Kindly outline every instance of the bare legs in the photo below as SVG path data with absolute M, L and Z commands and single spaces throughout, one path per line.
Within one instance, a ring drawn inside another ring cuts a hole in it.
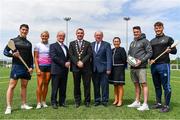
M 113 103 L 113 104 L 117 106 L 121 106 L 123 101 L 124 90 L 123 85 L 114 85 L 114 95 L 115 99 Z
M 48 86 L 50 78 L 50 72 L 41 72 L 41 74 L 37 76 L 37 84 L 38 86 L 36 91 L 37 97 L 37 103 L 41 103 L 41 99 L 44 103 L 46 100 L 46 98 L 48 90 Z

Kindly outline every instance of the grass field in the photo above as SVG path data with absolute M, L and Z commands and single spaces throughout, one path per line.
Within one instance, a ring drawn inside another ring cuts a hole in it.
M 9 79 L 8 78 L 10 69 L 0 68 L 0 119 L 180 119 L 180 93 L 179 95 L 180 89 L 179 90 L 180 82 L 180 71 L 171 71 L 171 82 L 172 92 L 171 107 L 171 111 L 168 113 L 160 113 L 159 110 L 151 110 L 142 112 L 138 111 L 135 109 L 127 108 L 127 105 L 134 101 L 134 87 L 129 77 L 129 72 L 127 69 L 126 74 L 126 81 L 124 99 L 124 105 L 121 107 L 116 107 L 112 105 L 113 99 L 113 87 L 114 86 L 110 85 L 110 99 L 108 107 L 101 106 L 95 107 L 93 105 L 93 86 L 91 86 L 92 99 L 90 108 L 86 108 L 83 104 L 80 108 L 75 108 L 74 106 L 73 91 L 73 80 L 70 72 L 69 76 L 67 90 L 67 103 L 68 107 L 66 108 L 59 108 L 56 110 L 52 109 L 51 106 L 47 108 L 42 109 L 38 110 L 35 109 L 36 105 L 36 78 L 34 73 L 32 80 L 29 83 L 28 88 L 28 92 L 27 99 L 28 103 L 34 107 L 34 109 L 30 110 L 21 110 L 20 107 L 21 103 L 20 94 L 20 88 L 19 83 L 15 90 L 13 101 L 13 110 L 11 115 L 4 115 L 4 113 L 6 106 L 6 96 L 5 96 L 8 84 Z M 149 97 L 149 101 L 148 102 L 151 106 L 154 102 L 155 96 L 154 92 L 154 88 L 152 84 L 152 81 L 150 72 L 148 72 Z M 51 88 L 49 84 L 49 90 L 47 98 L 47 103 L 50 105 L 50 98 Z

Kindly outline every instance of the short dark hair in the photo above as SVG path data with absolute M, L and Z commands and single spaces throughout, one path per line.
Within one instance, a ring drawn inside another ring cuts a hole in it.
M 120 37 L 115 37 L 114 36 L 113 41 L 116 39 L 120 40 L 118 41 L 121 42 L 121 41 Z
M 76 31 L 80 30 L 84 32 L 84 29 L 83 28 L 79 28 L 75 31 L 78 32 Z
M 141 31 L 141 27 L 139 26 L 134 26 L 133 29 L 137 29 Z
M 28 29 L 29 29 L 29 26 L 26 24 L 21 24 L 20 26 L 20 30 L 23 26 L 24 27 Z
M 163 28 L 163 23 L 159 21 L 155 23 L 154 26 L 154 27 L 158 26 L 162 26 Z

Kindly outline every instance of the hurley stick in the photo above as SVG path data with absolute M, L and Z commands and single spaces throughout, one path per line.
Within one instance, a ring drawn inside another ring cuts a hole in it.
M 8 42 L 8 46 L 12 51 L 16 50 L 16 48 L 14 43 L 15 42 L 11 40 Z M 30 69 L 27 65 L 26 63 L 20 55 L 19 57 L 18 57 L 28 70 Z
M 158 56 L 154 59 L 153 63 L 150 64 L 156 63 L 154 62 L 158 59 L 168 51 L 166 50 L 163 52 Z M 177 46 L 178 44 L 179 43 L 174 43 L 170 46 L 172 47 L 168 47 L 171 49 Z

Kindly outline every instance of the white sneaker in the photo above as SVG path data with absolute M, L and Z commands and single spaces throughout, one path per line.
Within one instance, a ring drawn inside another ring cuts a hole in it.
M 41 107 L 41 103 L 38 103 L 36 107 L 36 109 L 40 109 Z
M 5 113 L 6 114 L 11 114 L 11 107 L 7 107 Z
M 137 107 L 137 110 L 142 111 L 149 110 L 148 104 L 144 103 L 143 102 L 142 107 L 141 105 L 138 109 Z
M 21 104 L 21 109 L 25 109 L 28 110 L 33 108 L 33 107 L 26 105 L 28 104 L 23 104 L 22 106 Z
M 135 108 L 137 108 L 141 106 L 141 103 L 136 101 L 135 100 L 132 104 L 128 105 L 128 107 Z
M 44 102 L 42 102 L 42 106 L 45 108 L 49 106 Z

